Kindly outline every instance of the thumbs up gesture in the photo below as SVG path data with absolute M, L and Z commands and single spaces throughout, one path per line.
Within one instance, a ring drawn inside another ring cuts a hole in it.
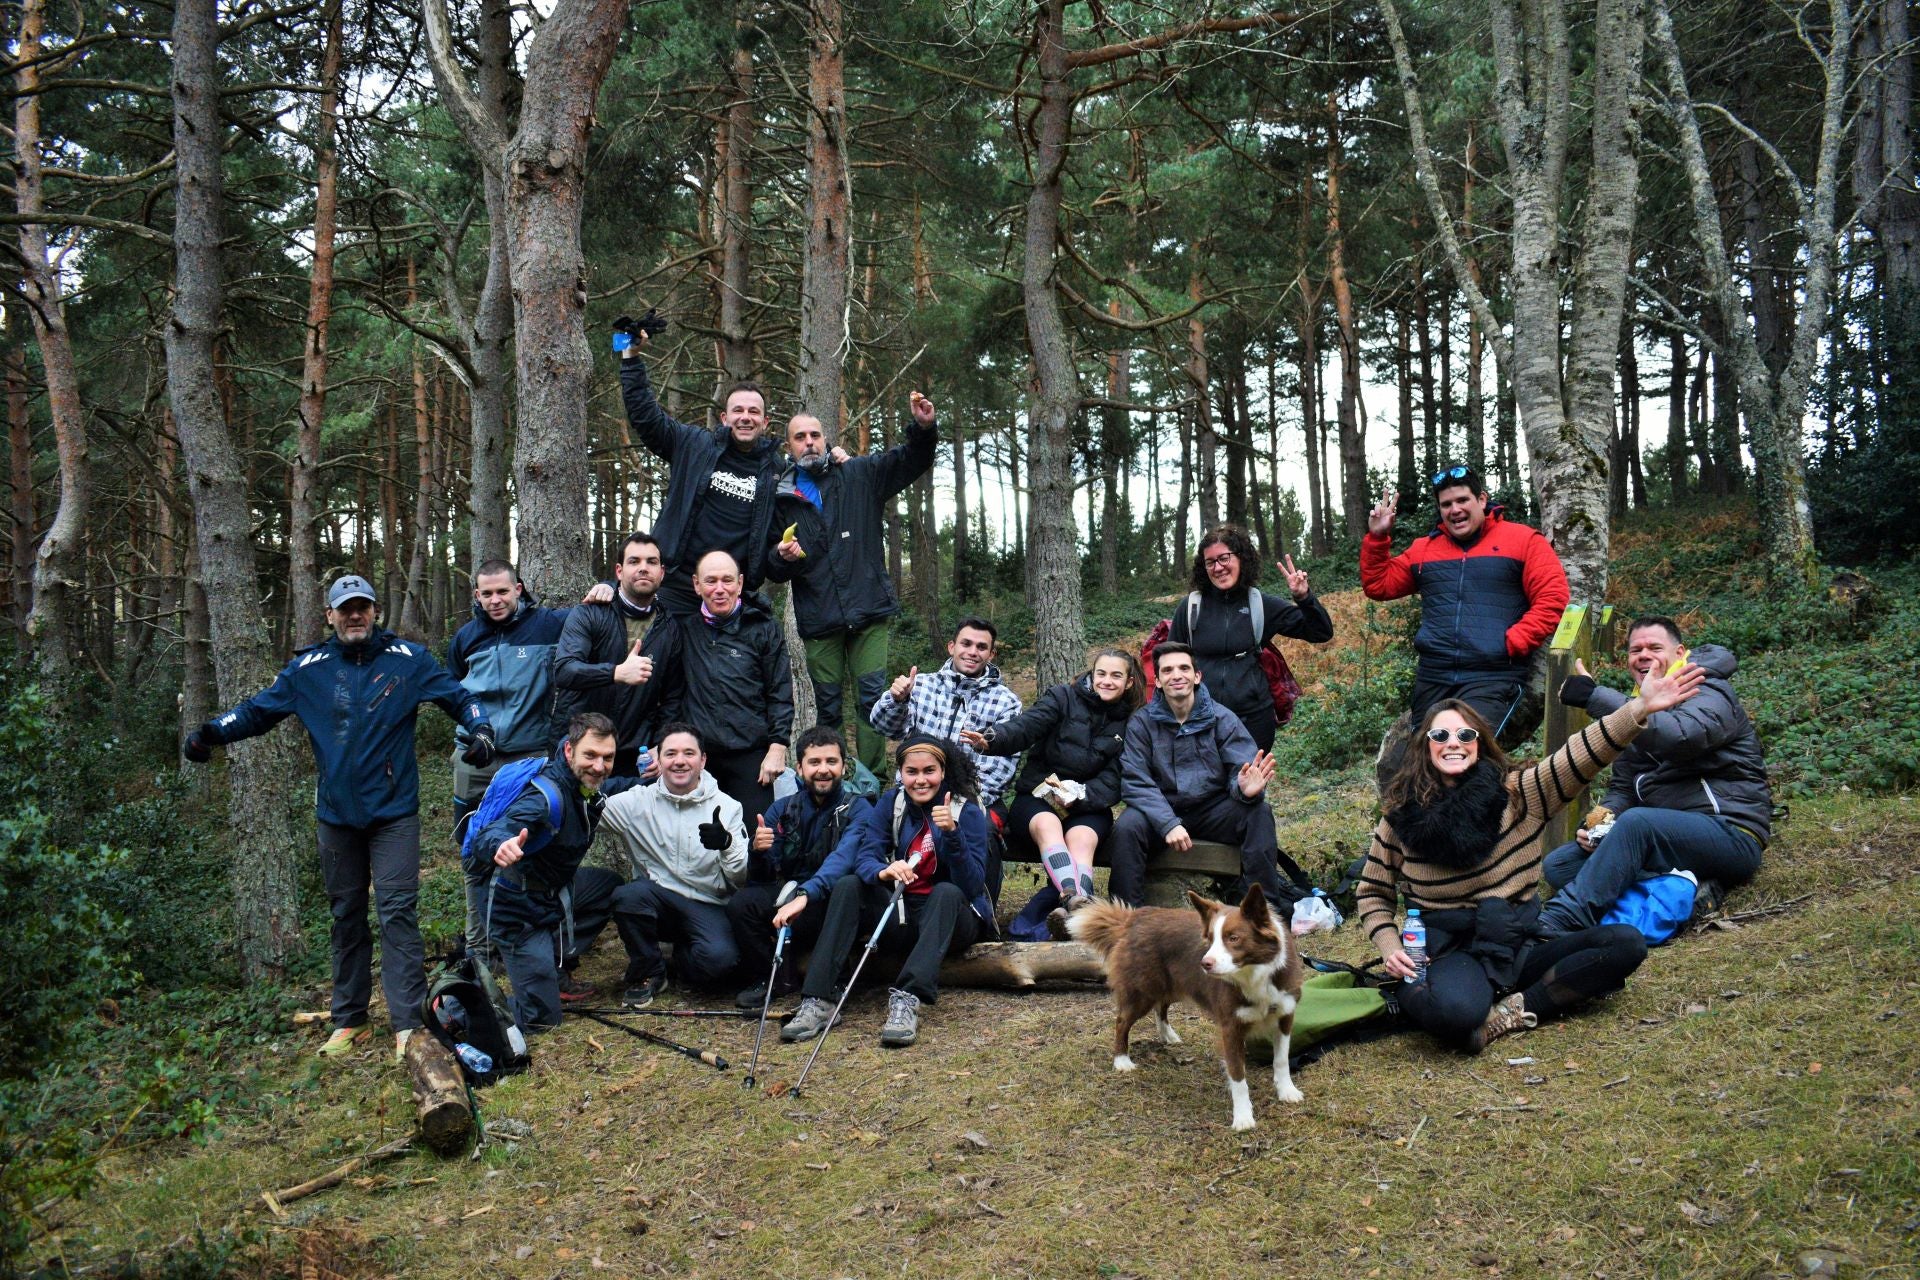
M 722 807 L 715 805 L 711 821 L 699 825 L 698 830 L 699 839 L 704 847 L 715 852 L 724 851 L 730 847 L 732 840 L 731 834 L 722 820 Z
M 753 851 L 763 853 L 771 849 L 774 841 L 775 831 L 767 825 L 763 816 L 756 816 L 756 828 L 751 847 Z
M 528 829 L 522 828 L 517 835 L 501 842 L 496 851 L 494 859 L 496 865 L 503 868 L 511 867 L 524 857 L 524 846 L 529 834 Z
M 917 666 L 914 666 L 905 674 L 896 678 L 891 684 L 890 693 L 893 699 L 897 702 L 903 701 L 909 697 L 914 684 L 917 678 Z
M 932 808 L 930 815 L 933 823 L 943 831 L 952 832 L 957 828 L 957 817 L 953 808 L 949 803 L 943 801 Z
M 653 671 L 653 659 L 642 654 L 641 649 L 644 641 L 644 637 L 636 641 L 628 657 L 614 668 L 612 675 L 615 682 L 620 684 L 635 685 L 642 684 L 649 680 Z

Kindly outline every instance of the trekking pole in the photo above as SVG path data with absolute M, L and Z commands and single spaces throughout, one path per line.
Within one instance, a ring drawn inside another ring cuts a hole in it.
M 777 978 L 779 973 L 785 947 L 791 935 L 791 922 L 782 924 L 777 932 L 772 964 L 757 1028 L 748 1070 L 743 1079 L 743 1088 L 751 1090 L 755 1087 L 757 1064 Z M 789 880 L 781 889 L 775 901 L 776 910 L 785 906 L 798 891 L 798 883 Z
M 694 1019 L 735 1019 L 744 1020 L 753 1016 L 752 1010 L 694 1009 L 672 1009 L 606 1007 L 591 1009 L 592 1012 L 615 1017 L 652 1017 Z M 583 1011 L 573 1007 L 570 1012 Z
M 907 881 L 898 881 L 891 897 L 868 941 L 829 1018 L 790 1093 L 797 1097 L 829 1034 L 839 1019 L 840 1014 L 867 960 L 877 948 L 880 936 L 896 909 L 904 926 L 906 915 L 903 897 Z M 910 870 L 917 867 L 922 855 L 916 853 L 906 861 Z
M 700 1061 L 720 1070 L 726 1070 L 730 1064 L 717 1053 L 688 1046 L 647 1031 L 616 1022 L 592 1010 L 574 1008 L 571 1012 L 648 1042 Z

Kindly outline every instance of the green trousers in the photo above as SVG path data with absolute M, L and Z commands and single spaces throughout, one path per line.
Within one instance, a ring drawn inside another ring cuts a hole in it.
M 845 711 L 845 689 L 850 682 L 854 687 L 857 707 L 856 757 L 878 776 L 887 777 L 886 738 L 870 724 L 872 709 L 887 686 L 888 624 L 884 620 L 859 630 L 845 631 L 805 641 L 808 668 L 814 684 L 819 723 L 843 730 Z

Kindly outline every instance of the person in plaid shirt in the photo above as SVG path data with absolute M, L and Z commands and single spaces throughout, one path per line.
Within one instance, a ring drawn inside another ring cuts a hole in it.
M 974 615 L 960 620 L 948 648 L 949 660 L 936 672 L 922 676 L 916 667 L 895 679 L 874 705 L 870 723 L 885 736 L 898 740 L 923 733 L 959 743 L 961 730 L 980 731 L 1018 715 L 1023 709 L 1019 698 L 1002 680 L 994 661 L 998 634 L 992 622 Z M 974 768 L 981 802 L 999 811 L 1003 794 L 1015 775 L 1017 758 L 989 755 L 961 746 Z

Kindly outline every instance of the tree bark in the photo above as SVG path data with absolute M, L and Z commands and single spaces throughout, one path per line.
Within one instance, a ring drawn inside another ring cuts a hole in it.
M 20 268 L 19 292 L 30 315 L 42 365 L 59 466 L 59 497 L 51 522 L 39 541 L 33 576 L 32 607 L 25 630 L 40 673 L 57 707 L 69 703 L 85 647 L 83 609 L 84 542 L 91 492 L 89 446 L 72 345 L 65 318 L 59 266 L 50 256 L 46 225 L 24 222 L 19 228 Z M 45 210 L 40 112 L 45 0 L 23 0 L 20 17 L 14 122 L 16 208 L 23 217 L 39 217 Z
M 425 629 L 428 550 L 432 539 L 432 487 L 433 475 L 428 403 L 425 371 L 417 339 L 409 343 L 415 454 L 414 512 L 404 598 L 395 629 L 408 638 L 425 639 Z M 417 305 L 417 277 L 414 259 L 410 255 L 407 261 L 408 304 L 410 309 Z
M 1688 445 L 1687 428 L 1687 386 L 1689 367 L 1685 334 L 1676 331 L 1670 335 L 1670 380 L 1668 392 L 1669 419 L 1666 446 L 1666 464 L 1670 503 L 1677 505 L 1688 491 L 1687 472 Z
M 1100 410 L 1100 455 L 1104 488 L 1101 524 L 1100 573 L 1102 591 L 1111 595 L 1119 590 L 1119 544 L 1124 530 L 1120 529 L 1122 476 L 1126 473 L 1125 457 L 1129 450 L 1128 413 L 1113 403 Z M 1108 357 L 1107 397 L 1111 402 L 1130 401 L 1131 349 L 1118 344 Z M 1116 298 L 1110 302 L 1109 313 L 1116 316 L 1122 315 L 1121 302 Z
M 509 233 L 505 183 L 498 167 L 483 161 L 481 179 L 488 221 L 488 249 L 485 275 L 463 335 L 473 378 L 469 390 L 469 572 L 486 559 L 508 557 L 510 550 L 507 481 L 508 356 L 514 328 Z M 504 138 L 510 130 L 511 104 L 519 89 L 512 62 L 511 6 L 504 0 L 484 0 L 477 37 L 479 102 Z
M 1422 410 L 1422 459 L 1418 474 L 1423 479 L 1433 476 L 1440 467 L 1438 420 L 1433 369 L 1433 349 L 1430 304 L 1430 283 L 1423 278 L 1418 285 L 1415 320 L 1418 340 Z
M 1415 457 L 1415 436 L 1413 420 L 1411 326 L 1407 308 L 1404 302 L 1396 308 L 1395 376 L 1397 392 L 1397 489 L 1403 496 L 1418 493 L 1420 486 Z
M 320 511 L 319 478 L 328 371 L 328 338 L 334 277 L 334 252 L 339 164 L 336 139 L 343 32 L 342 0 L 328 0 L 325 17 L 326 33 L 321 72 L 322 90 L 316 114 L 314 239 L 294 455 L 289 478 L 289 586 L 295 647 L 306 647 L 321 641 L 325 626 L 318 551 Z
M 222 322 L 223 133 L 219 113 L 218 31 L 215 0 L 177 0 L 172 25 L 173 139 L 176 157 L 174 303 L 164 331 L 169 392 L 195 515 L 197 578 L 207 600 L 211 653 L 220 701 L 232 705 L 267 684 L 275 674 L 261 621 L 261 592 L 254 565 L 245 467 L 231 439 L 215 380 L 214 343 Z M 302 947 L 297 901 L 298 869 L 291 815 L 298 809 L 292 735 L 282 732 L 237 744 L 227 753 L 230 790 L 228 831 L 239 951 L 243 972 L 250 981 L 279 979 Z
M 1193 393 L 1194 447 L 1200 523 L 1204 531 L 1220 524 L 1218 472 L 1219 439 L 1211 408 L 1211 391 L 1205 327 L 1200 311 L 1196 309 L 1188 320 L 1188 357 L 1185 371 Z M 1204 294 L 1204 285 L 1196 262 L 1208 250 L 1203 242 L 1193 247 L 1194 263 L 1189 272 L 1188 297 L 1197 304 Z
M 844 420 L 843 368 L 848 346 L 848 294 L 850 259 L 850 172 L 847 155 L 844 49 L 846 36 L 842 0 L 808 0 L 808 228 L 805 243 L 801 297 L 798 408 L 819 418 L 829 442 L 838 443 Z
M 753 234 L 751 164 L 755 126 L 753 102 L 754 80 L 752 42 L 756 34 L 749 5 L 743 2 L 737 10 L 734 45 L 729 64 L 731 99 L 726 119 L 726 138 L 719 291 L 720 368 L 724 382 L 752 379 L 755 375 L 756 353 L 747 310 L 750 285 L 749 245 Z
M 1333 293 L 1341 358 L 1341 389 L 1338 412 L 1343 514 L 1347 536 L 1357 539 L 1364 533 L 1370 504 L 1367 489 L 1364 428 L 1360 415 L 1360 356 L 1352 295 L 1346 271 L 1340 188 L 1341 148 L 1337 94 L 1329 94 L 1330 119 L 1326 155 L 1327 236 L 1329 244 L 1329 278 Z
M 1085 637 L 1079 557 L 1073 507 L 1073 425 L 1081 400 L 1071 340 L 1065 325 L 1056 280 L 1063 184 L 1073 110 L 1065 40 L 1064 0 L 1044 0 L 1037 6 L 1034 47 L 1040 97 L 1032 121 L 1032 183 L 1026 211 L 1022 288 L 1035 383 L 1029 406 L 1028 472 L 1030 488 L 1027 547 L 1030 598 L 1050 602 L 1036 617 L 1036 678 L 1041 688 L 1067 681 L 1081 668 Z
M 13 340 L 7 343 L 5 358 L 5 391 L 8 419 L 10 479 L 10 563 L 12 620 L 24 646 L 31 607 L 38 519 L 33 480 L 33 447 L 27 376 L 20 325 L 22 318 L 16 309 L 9 307 L 8 321 Z

